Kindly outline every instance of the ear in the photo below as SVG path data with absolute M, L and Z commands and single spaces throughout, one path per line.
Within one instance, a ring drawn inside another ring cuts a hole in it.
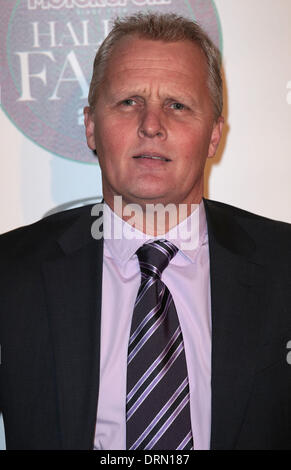
M 214 122 L 208 152 L 208 158 L 209 158 L 213 157 L 216 153 L 219 144 L 221 139 L 224 122 L 224 118 L 221 116 Z
M 95 131 L 94 115 L 92 110 L 89 106 L 85 106 L 87 107 L 84 107 L 84 122 L 86 130 L 86 135 L 87 143 L 88 147 L 92 150 L 96 150 L 95 138 L 94 129 Z

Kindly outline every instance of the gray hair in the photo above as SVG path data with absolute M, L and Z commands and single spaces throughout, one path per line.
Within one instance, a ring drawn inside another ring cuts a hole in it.
M 181 16 L 174 14 L 159 14 L 147 12 L 148 13 L 139 13 L 123 18 L 117 18 L 114 22 L 113 28 L 101 45 L 96 54 L 93 67 L 93 73 L 89 92 L 88 101 L 91 109 L 94 109 L 98 94 L 98 90 L 105 76 L 106 68 L 109 59 L 115 45 L 119 42 L 122 37 L 130 35 L 135 35 L 141 38 L 171 42 L 189 40 L 198 45 L 205 55 L 208 67 L 208 86 L 214 109 L 214 116 L 216 121 L 221 114 L 223 105 L 223 89 L 221 73 L 221 53 L 208 36 L 198 24 Z

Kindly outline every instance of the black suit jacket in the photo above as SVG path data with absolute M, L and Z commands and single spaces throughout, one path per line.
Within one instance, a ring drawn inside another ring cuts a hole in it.
M 0 237 L 0 331 L 1 353 L 0 380 L 0 407 L 3 411 L 7 449 L 92 449 L 93 445 L 98 401 L 103 240 L 93 240 L 91 233 L 91 205 L 51 216 L 35 224 L 12 231 Z M 270 220 L 218 202 L 204 200 L 208 225 L 211 279 L 212 323 L 212 402 L 211 449 L 291 449 L 291 366 L 287 360 L 287 344 L 291 337 L 291 225 Z

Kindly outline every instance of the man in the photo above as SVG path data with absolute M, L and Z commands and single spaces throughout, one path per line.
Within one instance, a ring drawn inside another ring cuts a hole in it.
M 203 199 L 203 174 L 206 158 L 214 156 L 222 133 L 222 92 L 218 52 L 201 29 L 189 21 L 175 16 L 144 14 L 118 21 L 97 53 L 85 117 L 88 146 L 97 153 L 101 167 L 104 199 L 103 217 L 97 219 L 97 227 L 119 226 L 123 237 L 100 237 L 92 225 L 91 207 L 76 209 L 47 218 L 31 226 L 1 236 L 1 348 L 2 356 L 0 397 L 8 448 L 45 449 L 291 449 L 291 368 L 287 360 L 287 343 L 291 338 L 291 254 L 290 243 L 291 227 L 227 205 Z M 148 358 L 166 332 L 156 338 L 159 328 L 146 334 L 134 354 L 131 347 L 152 311 L 159 311 L 153 302 L 149 308 L 144 301 L 154 287 L 167 306 L 159 309 L 165 325 L 172 321 L 180 338 L 175 358 L 159 369 L 160 356 Z M 164 218 L 164 231 L 158 222 L 148 225 L 147 209 L 158 203 L 172 208 L 179 219 Z M 165 398 L 181 369 L 186 375 L 183 382 L 185 393 L 173 412 L 171 408 L 179 392 Z M 163 272 L 143 258 L 145 250 L 155 251 L 157 257 L 168 256 Z M 197 235 L 195 246 L 183 247 L 185 227 L 190 225 Z M 132 228 L 129 208 L 142 208 Z M 121 197 L 121 212 L 117 214 L 116 197 Z M 137 390 L 142 390 L 133 405 L 131 400 Z M 152 371 L 156 371 L 155 379 L 150 379 Z M 199 228 L 194 224 L 199 214 Z M 137 319 L 144 312 L 145 318 Z

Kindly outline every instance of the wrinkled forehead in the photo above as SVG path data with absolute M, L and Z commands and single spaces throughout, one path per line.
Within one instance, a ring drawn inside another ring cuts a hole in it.
M 135 35 L 127 35 L 120 40 L 113 48 L 109 57 L 105 73 L 117 73 L 122 70 L 153 68 L 157 67 L 164 68 L 171 67 L 171 69 L 176 69 L 181 72 L 185 70 L 186 74 L 198 69 L 207 75 L 207 62 L 204 53 L 196 43 L 188 40 L 170 42 L 161 40 L 155 40 L 142 37 Z

